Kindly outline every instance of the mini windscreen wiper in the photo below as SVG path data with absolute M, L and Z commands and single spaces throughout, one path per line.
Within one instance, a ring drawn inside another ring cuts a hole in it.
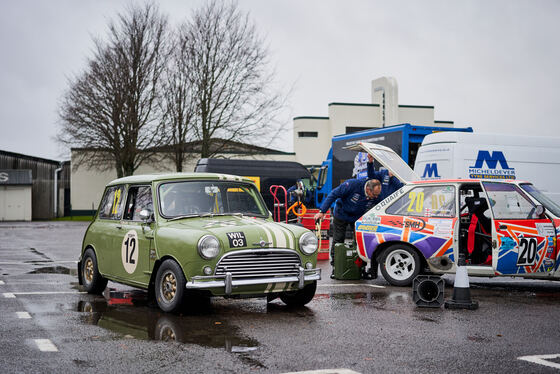
M 168 219 L 168 221 L 173 221 L 186 218 L 201 217 L 204 215 L 196 214 L 190 214 L 188 215 L 183 215 L 175 217 Z
M 229 215 L 242 217 L 243 215 L 243 213 L 237 212 L 233 212 L 231 213 L 228 212 L 224 213 L 204 213 L 199 216 L 202 217 L 208 217 L 221 216 L 225 216 Z

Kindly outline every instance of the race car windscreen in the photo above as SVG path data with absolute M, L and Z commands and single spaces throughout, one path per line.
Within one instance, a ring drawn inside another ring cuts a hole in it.
M 231 214 L 240 213 L 244 215 L 268 217 L 268 212 L 260 194 L 252 184 L 227 181 L 180 181 L 160 184 L 158 193 L 162 216 L 166 218 L 172 218 L 186 216 L 198 216 L 208 214 Z
M 520 186 L 523 190 L 534 198 L 542 204 L 545 208 L 556 216 L 560 218 L 560 206 L 533 185 L 528 183 L 520 184 Z

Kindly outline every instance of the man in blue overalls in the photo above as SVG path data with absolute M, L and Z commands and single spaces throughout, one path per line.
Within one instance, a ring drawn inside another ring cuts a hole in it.
M 331 248 L 331 264 L 334 272 L 334 246 L 338 243 L 344 243 L 346 228 L 350 225 L 353 232 L 354 228 L 354 223 L 365 213 L 398 189 L 402 187 L 402 183 L 386 170 L 375 172 L 373 166 L 373 158 L 368 155 L 368 179 L 348 179 L 336 188 L 332 190 L 323 202 L 320 208 L 320 212 L 314 216 L 315 221 L 322 219 L 332 203 L 336 201 L 333 216 L 333 242 Z M 372 267 L 370 273 L 372 278 L 377 277 L 377 264 L 372 262 Z

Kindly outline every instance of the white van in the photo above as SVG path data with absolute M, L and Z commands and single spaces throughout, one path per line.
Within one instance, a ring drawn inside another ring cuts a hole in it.
M 517 179 L 531 182 L 548 196 L 556 202 L 560 204 L 560 138 L 546 137 L 472 133 L 460 132 L 443 132 L 428 135 L 424 138 L 416 156 L 414 170 L 423 179 L 466 179 L 470 178 L 491 179 Z

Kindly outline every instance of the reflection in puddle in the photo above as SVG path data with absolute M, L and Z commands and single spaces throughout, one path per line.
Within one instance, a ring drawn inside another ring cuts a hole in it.
M 72 269 L 66 267 L 60 266 L 52 266 L 48 267 L 45 267 L 37 268 L 32 271 L 28 272 L 28 274 L 64 274 L 68 275 L 77 276 L 77 269 L 72 268 Z
M 104 294 L 105 299 L 98 298 L 91 301 L 80 300 L 76 308 L 80 312 L 86 313 L 81 317 L 84 323 L 96 325 L 118 334 L 120 338 L 124 337 L 145 340 L 172 341 L 199 345 L 204 347 L 223 348 L 228 352 L 244 354 L 252 352 L 258 349 L 258 342 L 253 339 L 241 336 L 238 327 L 230 325 L 227 321 L 217 319 L 215 315 L 204 313 L 183 316 L 164 313 L 155 308 L 148 307 L 147 293 L 142 291 L 122 292 L 106 289 Z

